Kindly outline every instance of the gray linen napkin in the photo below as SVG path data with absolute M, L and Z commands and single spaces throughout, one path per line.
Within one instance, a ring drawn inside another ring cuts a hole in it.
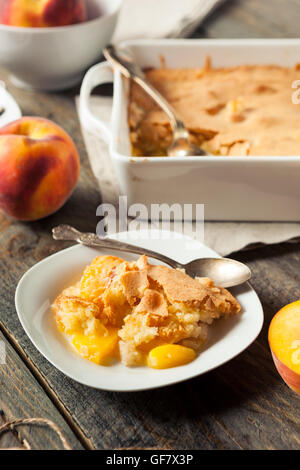
M 113 38 L 114 43 L 129 39 L 144 38 L 158 38 L 169 37 L 176 38 L 189 36 L 213 9 L 226 0 L 124 0 L 115 32 Z

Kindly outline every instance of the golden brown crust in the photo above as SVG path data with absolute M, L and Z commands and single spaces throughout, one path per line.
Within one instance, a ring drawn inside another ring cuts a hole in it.
M 171 302 L 179 302 L 194 306 L 194 307 L 204 309 L 211 311 L 217 310 L 222 313 L 229 313 L 234 314 L 240 312 L 240 306 L 234 297 L 225 289 L 214 287 L 209 287 L 201 282 L 201 280 L 192 278 L 182 271 L 169 268 L 165 266 L 155 266 L 151 265 L 148 269 L 148 273 L 149 277 L 158 283 L 163 289 L 167 298 Z
M 55 312 L 57 322 L 61 329 L 66 332 L 74 330 L 81 330 L 90 331 L 91 329 L 96 330 L 100 324 L 106 324 L 106 319 L 100 306 L 100 303 L 96 304 L 76 296 L 65 295 L 63 293 L 54 301 L 53 308 Z
M 191 132 L 192 140 L 218 155 L 264 156 L 281 155 L 300 155 L 300 118 L 299 107 L 292 103 L 291 94 L 291 83 L 300 78 L 300 67 L 288 68 L 272 65 L 246 65 L 229 68 L 211 68 L 209 62 L 201 69 L 153 69 L 146 71 L 146 77 L 167 99 Z M 137 84 L 132 84 L 130 93 L 129 120 L 133 155 L 166 155 L 166 151 L 171 142 L 171 130 L 168 118 Z
M 124 292 L 128 302 L 133 305 L 135 302 L 143 296 L 144 292 L 148 287 L 149 283 L 146 270 L 137 270 L 135 271 L 130 271 L 126 272 L 120 276 L 118 282 L 123 286 Z
M 168 317 L 169 313 L 168 312 L 168 308 L 167 303 L 163 295 L 159 292 L 152 289 L 147 289 L 144 293 L 142 298 L 135 311 L 139 313 L 147 313 L 151 316 Z

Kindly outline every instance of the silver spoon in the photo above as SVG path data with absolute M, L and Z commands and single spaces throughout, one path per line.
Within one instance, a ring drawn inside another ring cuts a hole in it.
M 175 110 L 159 92 L 146 80 L 145 75 L 142 70 L 137 64 L 133 62 L 132 58 L 112 45 L 108 45 L 103 51 L 103 55 L 113 66 L 117 66 L 122 73 L 127 77 L 130 78 L 140 85 L 156 102 L 165 112 L 169 118 L 173 133 L 173 141 L 171 145 L 168 149 L 168 156 L 174 157 L 197 156 L 204 156 L 211 155 L 191 142 L 189 133 L 184 124 L 177 116 Z
M 56 240 L 71 240 L 90 247 L 104 248 L 143 255 L 159 260 L 174 268 L 184 269 L 186 273 L 192 277 L 209 277 L 218 287 L 231 287 L 242 284 L 251 278 L 251 271 L 245 264 L 228 258 L 203 258 L 197 259 L 186 264 L 182 264 L 168 257 L 150 250 L 125 243 L 120 241 L 107 238 L 101 238 L 92 233 L 83 233 L 68 225 L 60 225 L 52 229 L 53 238 Z

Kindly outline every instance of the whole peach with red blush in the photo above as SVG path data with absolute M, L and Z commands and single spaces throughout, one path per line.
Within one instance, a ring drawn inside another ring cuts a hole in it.
M 86 4 L 85 0 L 1 0 L 0 5 L 0 23 L 12 26 L 27 27 L 52 27 L 69 25 L 82 22 L 87 20 Z
M 55 212 L 64 204 L 71 194 L 78 180 L 80 165 L 78 152 L 74 143 L 70 137 L 61 127 L 46 119 L 35 117 L 24 117 L 0 129 L 0 208 L 6 214 L 19 220 L 28 221 L 36 220 L 47 216 Z

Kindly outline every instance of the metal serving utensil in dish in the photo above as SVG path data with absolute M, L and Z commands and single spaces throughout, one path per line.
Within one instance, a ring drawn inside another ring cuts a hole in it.
M 145 75 L 140 67 L 134 62 L 130 56 L 121 51 L 113 45 L 108 45 L 103 51 L 104 56 L 112 65 L 117 67 L 125 76 L 133 80 L 142 87 L 144 91 L 150 95 L 154 100 L 165 112 L 169 118 L 173 134 L 173 141 L 171 145 L 168 149 L 168 156 L 174 157 L 197 156 L 208 156 L 210 154 L 192 143 L 190 139 L 190 135 L 183 122 L 178 118 L 174 109 L 160 93 L 146 80 Z
M 224 287 L 231 287 L 242 284 L 251 278 L 251 270 L 243 263 L 227 258 L 202 258 L 194 260 L 186 264 L 182 264 L 168 257 L 148 249 L 143 248 L 108 238 L 99 238 L 96 234 L 90 233 L 83 233 L 68 225 L 60 225 L 52 229 L 53 238 L 56 240 L 71 240 L 90 247 L 104 248 L 148 256 L 161 261 L 174 268 L 184 269 L 186 273 L 192 277 L 209 277 L 217 286 Z

